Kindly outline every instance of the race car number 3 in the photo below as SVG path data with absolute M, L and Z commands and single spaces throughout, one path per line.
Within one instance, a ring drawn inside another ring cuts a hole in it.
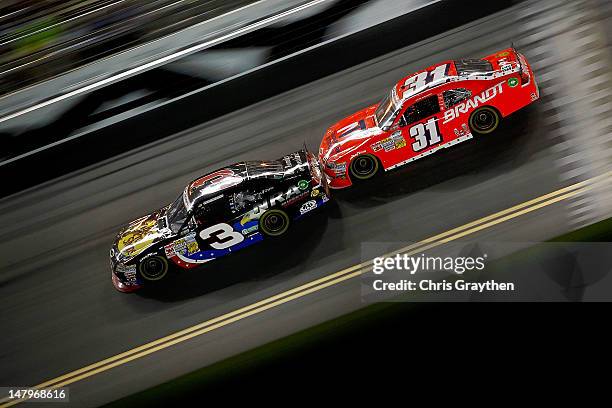
M 225 249 L 238 244 L 244 240 L 244 236 L 240 233 L 233 230 L 231 226 L 225 223 L 220 223 L 202 230 L 199 235 L 202 240 L 207 241 L 210 246 L 215 249 Z M 210 241 L 211 237 L 215 239 L 215 241 Z

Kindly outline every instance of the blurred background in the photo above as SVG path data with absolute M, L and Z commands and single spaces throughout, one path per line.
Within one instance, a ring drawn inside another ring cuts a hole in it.
M 118 153 L 109 126 L 134 118 L 133 125 L 142 120 L 141 114 L 177 98 L 197 91 L 200 96 L 207 95 L 206 108 L 178 118 L 182 128 L 199 123 L 389 51 L 507 6 L 514 1 L 505 0 L 495 4 L 484 4 L 471 13 L 458 14 L 459 3 L 451 1 L 405 0 L 280 0 L 248 1 L 159 0 L 155 1 L 131 0 L 75 1 L 2 1 L 0 41 L 0 172 L 11 180 L 32 168 L 31 164 L 55 152 L 61 156 L 68 153 L 70 143 L 105 143 L 104 149 L 96 149 L 95 155 L 79 163 L 63 163 L 65 167 L 54 166 L 44 173 L 46 177 L 56 176 Z M 289 65 L 306 56 L 305 50 L 315 47 L 306 60 L 315 66 L 306 72 L 290 73 L 288 65 L 274 81 L 258 81 L 252 85 L 250 94 L 225 99 L 226 92 L 219 98 L 211 88 L 221 89 L 227 79 L 247 75 L 251 71 L 295 55 Z M 352 35 L 363 36 L 365 45 L 335 61 L 317 60 L 316 52 L 330 47 L 324 44 Z M 173 134 L 138 126 L 143 132 L 131 132 L 130 138 L 121 140 L 122 151 Z M 20 178 L 18 185 L 5 185 L 5 194 L 43 180 L 41 172 Z M 451 17 L 438 25 L 422 27 L 414 23 L 433 13 Z
M 2 2 L 0 10 L 0 87 L 3 95 L 77 68 L 91 62 L 146 43 L 209 19 L 241 6 L 249 4 L 247 0 L 206 1 L 200 0 L 156 0 L 152 1 L 132 0 L 74 0 L 70 1 L 50 0 L 7 0 Z

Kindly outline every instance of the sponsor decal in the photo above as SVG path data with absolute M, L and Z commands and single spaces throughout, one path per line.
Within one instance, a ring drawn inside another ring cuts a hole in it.
M 285 192 L 273 196 L 267 201 L 254 207 L 253 209 L 244 215 L 240 222 L 243 225 L 247 224 L 249 221 L 259 219 L 260 215 L 266 210 L 277 205 L 284 207 L 286 207 L 302 199 L 308 195 L 308 191 L 302 191 L 299 186 L 301 184 L 306 190 L 309 186 L 309 182 L 305 180 L 300 180 L 297 186 L 292 186 Z
M 498 61 L 498 63 L 503 72 L 512 70 L 513 65 L 505 58 L 502 59 Z
M 317 208 L 317 205 L 315 200 L 309 200 L 302 205 L 299 210 L 302 215 Z
M 233 213 L 237 212 L 242 211 L 246 208 L 251 206 L 251 204 L 261 201 L 264 199 L 265 194 L 272 190 L 272 188 L 268 188 L 259 192 L 251 190 L 240 191 L 229 196 L 229 204 L 230 208 Z
M 294 164 L 299 165 L 303 164 L 302 160 L 299 153 L 297 152 L 284 156 L 282 160 L 283 160 L 287 167 L 291 167 L 295 165 Z M 292 158 L 294 162 L 295 163 L 292 163 Z
M 135 273 L 136 271 L 136 266 L 135 264 L 131 265 L 126 265 L 122 263 L 118 263 L 115 268 L 116 272 L 121 273 L 131 273 L 131 272 Z
M 116 272 L 124 275 L 122 282 L 129 285 L 137 284 L 136 267 L 135 263 L 131 265 L 126 265 L 122 263 L 117 263 L 115 270 Z
M 335 162 L 330 162 L 326 164 L 327 168 L 331 170 L 335 173 L 336 176 L 340 176 L 346 173 L 346 162 L 334 163 Z
M 502 52 L 496 55 L 497 58 L 507 57 L 510 53 L 507 51 L 503 51 L 505 52 Z
M 195 238 L 195 233 L 191 233 L 187 235 L 174 241 L 168 245 L 164 246 L 166 257 L 169 258 L 177 254 L 186 255 L 191 255 L 201 251 Z
M 470 132 L 468 127 L 467 124 L 463 123 L 460 129 L 455 128 L 454 131 L 455 135 L 458 136 L 464 136 Z
M 325 193 L 322 193 L 320 197 L 322 203 L 325 203 L 329 201 L 329 199 Z
M 443 124 L 445 124 L 468 112 L 469 111 L 474 109 L 494 98 L 498 95 L 503 93 L 503 82 L 501 82 L 473 97 L 465 102 L 461 103 L 450 109 L 447 109 L 444 113 L 444 119 Z
M 395 131 L 392 135 L 373 144 L 371 146 L 374 152 L 377 152 L 381 150 L 388 152 L 393 150 L 402 148 L 406 146 L 406 142 L 400 131 Z
M 156 253 L 155 252 L 151 252 L 147 254 L 146 253 L 143 257 L 142 255 L 141 261 L 151 257 L 156 256 Z
M 303 192 L 296 196 L 295 196 L 291 198 L 282 204 L 283 207 L 287 207 L 290 206 L 295 203 L 301 201 L 308 196 L 308 193 L 307 192 Z
M 243 228 L 241 232 L 243 235 L 247 235 L 258 230 L 258 224 L 256 224 L 244 229 Z
M 538 97 L 536 93 L 531 93 L 531 100 L 534 101 L 538 99 Z
M 516 87 L 519 83 L 519 80 L 517 78 L 513 77 L 513 78 L 508 79 L 508 85 L 512 88 Z
M 131 226 L 122 233 L 118 240 L 117 245 L 118 250 L 126 257 L 132 257 L 137 255 L 146 249 L 154 240 L 158 235 L 156 218 L 152 215 L 147 218 L 145 218 Z
M 317 189 L 313 189 L 311 193 L 311 197 L 313 197 L 313 198 L 318 196 L 319 194 L 319 190 Z
M 304 180 L 299 180 L 297 184 L 298 188 L 303 191 L 304 190 L 308 189 L 310 183 L 308 181 Z
M 137 282 L 136 271 L 129 271 L 131 272 L 126 272 L 124 275 L 125 281 L 130 284 L 136 284 Z
M 238 230 L 244 235 L 248 235 L 258 230 L 258 226 L 259 226 L 258 220 L 251 220 L 244 224 L 240 222 L 238 222 L 233 225 L 234 229 Z

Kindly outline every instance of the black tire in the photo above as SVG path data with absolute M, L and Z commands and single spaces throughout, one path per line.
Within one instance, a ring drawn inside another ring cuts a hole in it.
M 158 281 L 164 278 L 168 274 L 169 268 L 168 261 L 162 256 L 154 255 L 140 261 L 138 268 L 140 274 L 146 281 Z
M 362 181 L 367 180 L 372 178 L 379 172 L 380 166 L 378 159 L 374 155 L 370 154 L 363 154 L 354 158 L 351 162 L 349 170 L 351 178 Z
M 484 106 L 475 110 L 470 116 L 469 121 L 469 125 L 472 132 L 480 135 L 487 134 L 491 133 L 497 129 L 501 121 L 499 112 L 493 108 L 488 106 Z
M 274 208 L 268 210 L 263 213 L 259 220 L 259 230 L 265 235 L 271 237 L 277 237 L 283 235 L 288 229 L 290 225 L 290 219 L 287 213 L 283 210 Z

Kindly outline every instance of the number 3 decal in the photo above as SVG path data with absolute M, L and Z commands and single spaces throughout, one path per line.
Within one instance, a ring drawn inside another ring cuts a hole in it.
M 409 132 L 411 137 L 415 139 L 415 141 L 412 145 L 413 150 L 417 152 L 441 142 L 442 140 L 438 127 L 437 120 L 433 118 L 428 120 L 425 124 L 420 123 L 412 127 Z
M 209 245 L 214 249 L 225 249 L 235 245 L 243 241 L 244 237 L 241 233 L 235 232 L 231 226 L 225 223 L 220 223 L 202 230 L 199 234 L 200 238 L 205 241 L 213 237 L 216 239 L 216 242 L 210 242 Z

